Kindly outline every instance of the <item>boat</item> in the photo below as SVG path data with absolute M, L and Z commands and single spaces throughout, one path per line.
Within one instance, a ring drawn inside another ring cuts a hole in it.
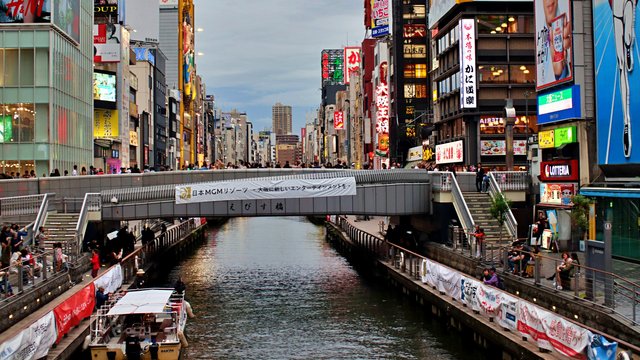
M 181 350 L 188 346 L 184 333 L 187 317 L 187 304 L 182 293 L 178 293 L 171 289 L 146 288 L 116 293 L 92 317 L 88 346 L 93 360 L 131 360 L 135 359 L 146 360 L 179 360 Z

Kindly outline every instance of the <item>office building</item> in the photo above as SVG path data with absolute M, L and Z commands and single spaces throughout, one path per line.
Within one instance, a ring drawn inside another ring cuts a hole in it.
M 278 135 L 286 135 L 291 134 L 292 130 L 292 106 L 284 105 L 278 102 L 272 108 L 272 117 L 273 131 Z

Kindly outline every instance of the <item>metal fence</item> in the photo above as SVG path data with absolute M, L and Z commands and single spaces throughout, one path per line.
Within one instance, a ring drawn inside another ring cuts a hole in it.
M 504 196 L 501 191 L 505 190 L 500 185 L 496 179 L 496 175 L 501 178 L 507 175 L 501 174 L 489 173 L 489 186 L 488 191 L 492 199 L 494 199 L 499 196 Z M 504 224 L 512 240 L 517 238 L 517 229 L 518 225 L 512 212 L 510 207 L 505 218 Z M 503 186 L 511 186 L 514 184 L 509 184 L 505 182 L 501 182 Z
M 76 258 L 80 256 L 82 251 L 82 246 L 85 233 L 88 222 L 88 211 L 101 211 L 101 199 L 99 193 L 86 193 L 84 198 L 78 219 L 75 229 L 75 243 L 71 246 L 73 247 L 72 252 Z
M 53 251 L 49 251 L 33 255 L 33 261 L 24 264 L 21 257 L 13 264 L 8 267 L 0 269 L 0 301 L 7 301 L 13 296 L 17 294 L 46 282 L 54 276 L 62 274 L 67 274 L 68 270 L 67 266 L 61 266 L 56 270 L 54 263 L 54 255 Z
M 37 195 L 33 195 L 12 197 L 0 198 L 0 217 L 10 216 L 36 215 L 40 209 L 44 198 L 45 198 L 45 194 L 41 194 Z
M 490 172 L 494 177 L 498 186 L 502 191 L 524 191 L 528 190 L 529 176 L 527 172 L 519 171 L 492 171 Z

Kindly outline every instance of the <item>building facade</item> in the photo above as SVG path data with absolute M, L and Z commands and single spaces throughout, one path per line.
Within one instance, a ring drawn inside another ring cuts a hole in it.
M 292 107 L 288 105 L 284 105 L 278 102 L 272 108 L 272 119 L 273 131 L 278 135 L 286 135 L 291 134 L 292 130 Z
M 92 128 L 92 64 L 93 42 L 92 35 L 93 1 L 81 0 L 72 7 L 57 12 L 36 14 L 36 8 L 21 7 L 16 13 L 0 15 L 0 48 L 3 65 L 2 78 L 0 85 L 0 100 L 2 104 L 0 127 L 0 172 L 21 174 L 33 172 L 39 176 L 47 176 L 57 168 L 61 174 L 65 170 L 72 171 L 74 165 L 88 168 L 92 163 L 93 139 Z

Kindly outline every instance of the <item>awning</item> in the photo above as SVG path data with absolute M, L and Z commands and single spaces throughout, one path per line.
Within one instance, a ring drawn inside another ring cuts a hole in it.
M 631 189 L 629 188 L 610 188 L 588 187 L 582 187 L 579 192 L 581 194 L 585 196 L 598 197 L 628 198 L 640 198 L 640 189 L 636 188 Z
M 404 167 L 405 169 L 409 169 L 413 168 L 418 165 L 418 164 L 422 162 L 422 160 L 416 160 L 414 161 L 410 161 L 406 163 Z
M 162 313 L 164 310 L 174 290 L 135 290 L 127 293 L 111 308 L 107 315 L 145 314 L 146 313 Z

